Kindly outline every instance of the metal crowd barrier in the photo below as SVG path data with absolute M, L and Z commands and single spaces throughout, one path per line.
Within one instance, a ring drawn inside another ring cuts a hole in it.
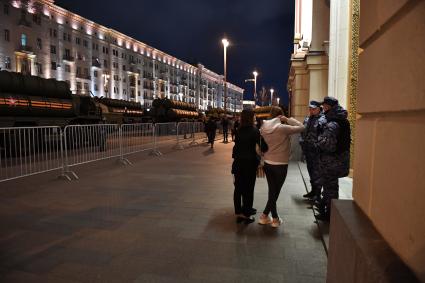
M 0 182 L 37 174 L 60 169 L 63 167 L 63 153 L 61 131 L 60 127 L 23 127 L 21 128 L 0 128 Z
M 125 160 L 125 162 L 130 163 L 128 160 L 124 159 L 124 156 L 148 150 L 152 150 L 154 147 L 155 132 L 153 123 L 143 123 L 141 124 L 123 124 L 121 127 L 122 149 L 121 156 L 122 160 Z
M 160 144 L 162 144 L 172 142 L 176 140 L 177 128 L 177 123 L 171 122 L 173 123 L 156 123 L 154 126 L 154 143 L 153 148 L 151 152 L 151 154 L 159 156 L 163 154 L 158 149 Z
M 113 124 L 75 125 L 66 126 L 63 130 L 59 127 L 0 128 L 0 182 L 55 170 L 61 170 L 61 177 L 71 180 L 73 178 L 78 179 L 77 175 L 71 168 L 79 165 L 106 159 L 116 158 L 125 164 L 131 164 L 125 157 L 134 153 L 151 150 L 150 154 L 160 155 L 159 146 L 174 145 L 183 148 L 184 145 L 195 145 L 199 139 L 205 139 L 204 126 L 201 122 L 182 122 L 180 123 L 163 123 L 125 124 L 121 125 Z
M 70 167 L 87 163 L 121 156 L 121 135 L 120 126 L 115 124 L 97 124 L 95 125 L 76 125 L 66 126 L 64 130 L 64 150 L 65 162 L 63 170 L 63 175 L 67 176 L 71 175 L 75 178 L 78 179 L 77 175 L 72 170 L 71 172 Z
M 202 142 L 206 142 L 207 141 L 207 137 L 205 131 L 205 124 L 201 122 L 194 122 L 193 125 L 193 139 L 192 144 L 197 144 L 197 143 L 198 140 L 202 140 Z
M 186 145 L 190 145 L 193 140 L 194 135 L 193 128 L 193 122 L 179 122 L 177 125 L 176 139 L 176 143 L 175 148 L 180 149 L 184 149 L 185 144 Z

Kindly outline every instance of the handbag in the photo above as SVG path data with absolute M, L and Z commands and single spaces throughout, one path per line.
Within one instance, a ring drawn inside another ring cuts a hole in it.
M 257 178 L 265 178 L 264 165 L 264 153 L 260 150 L 260 160 L 259 164 L 257 168 L 256 175 Z M 260 149 L 262 148 L 262 137 L 260 140 Z

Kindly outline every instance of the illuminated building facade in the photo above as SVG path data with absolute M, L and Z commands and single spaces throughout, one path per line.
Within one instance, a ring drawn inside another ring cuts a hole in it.
M 163 97 L 197 104 L 199 110 L 205 110 L 209 107 L 222 107 L 224 103 L 224 83 L 223 76 L 214 73 L 201 65 L 194 66 L 114 30 L 95 23 L 54 4 L 54 0 L 20 1 L 12 1 L 0 0 L 0 69 L 28 74 L 65 81 L 69 84 L 73 93 L 84 95 L 92 95 L 140 102 L 147 108 L 151 106 L 153 99 Z M 228 108 L 232 111 L 242 111 L 243 89 L 228 83 Z

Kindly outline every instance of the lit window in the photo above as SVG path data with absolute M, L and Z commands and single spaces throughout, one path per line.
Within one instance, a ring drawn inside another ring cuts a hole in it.
M 27 44 L 27 36 L 24 34 L 22 34 L 21 37 L 21 44 L 24 48 Z

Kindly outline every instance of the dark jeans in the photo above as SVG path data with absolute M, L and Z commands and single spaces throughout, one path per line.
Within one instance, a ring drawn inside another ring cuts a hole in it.
M 214 131 L 210 131 L 207 133 L 208 139 L 208 143 L 212 143 L 210 144 L 214 143 L 216 132 Z
M 276 205 L 277 200 L 279 196 L 281 189 L 285 181 L 287 175 L 288 165 L 272 165 L 265 163 L 264 166 L 264 171 L 267 179 L 268 187 L 268 200 L 265 208 L 263 213 L 267 215 L 271 212 L 273 218 L 277 218 L 278 216 Z
M 226 142 L 228 141 L 228 128 L 227 127 L 223 127 L 223 137 L 224 137 L 223 141 Z
M 234 187 L 235 185 L 234 194 L 234 204 L 235 214 L 240 214 L 242 213 L 246 216 L 250 216 L 250 212 L 253 206 L 254 193 L 254 189 L 256 180 L 256 173 L 258 162 L 256 161 L 249 161 L 239 162 L 235 161 L 237 165 L 233 173 L 235 178 Z

